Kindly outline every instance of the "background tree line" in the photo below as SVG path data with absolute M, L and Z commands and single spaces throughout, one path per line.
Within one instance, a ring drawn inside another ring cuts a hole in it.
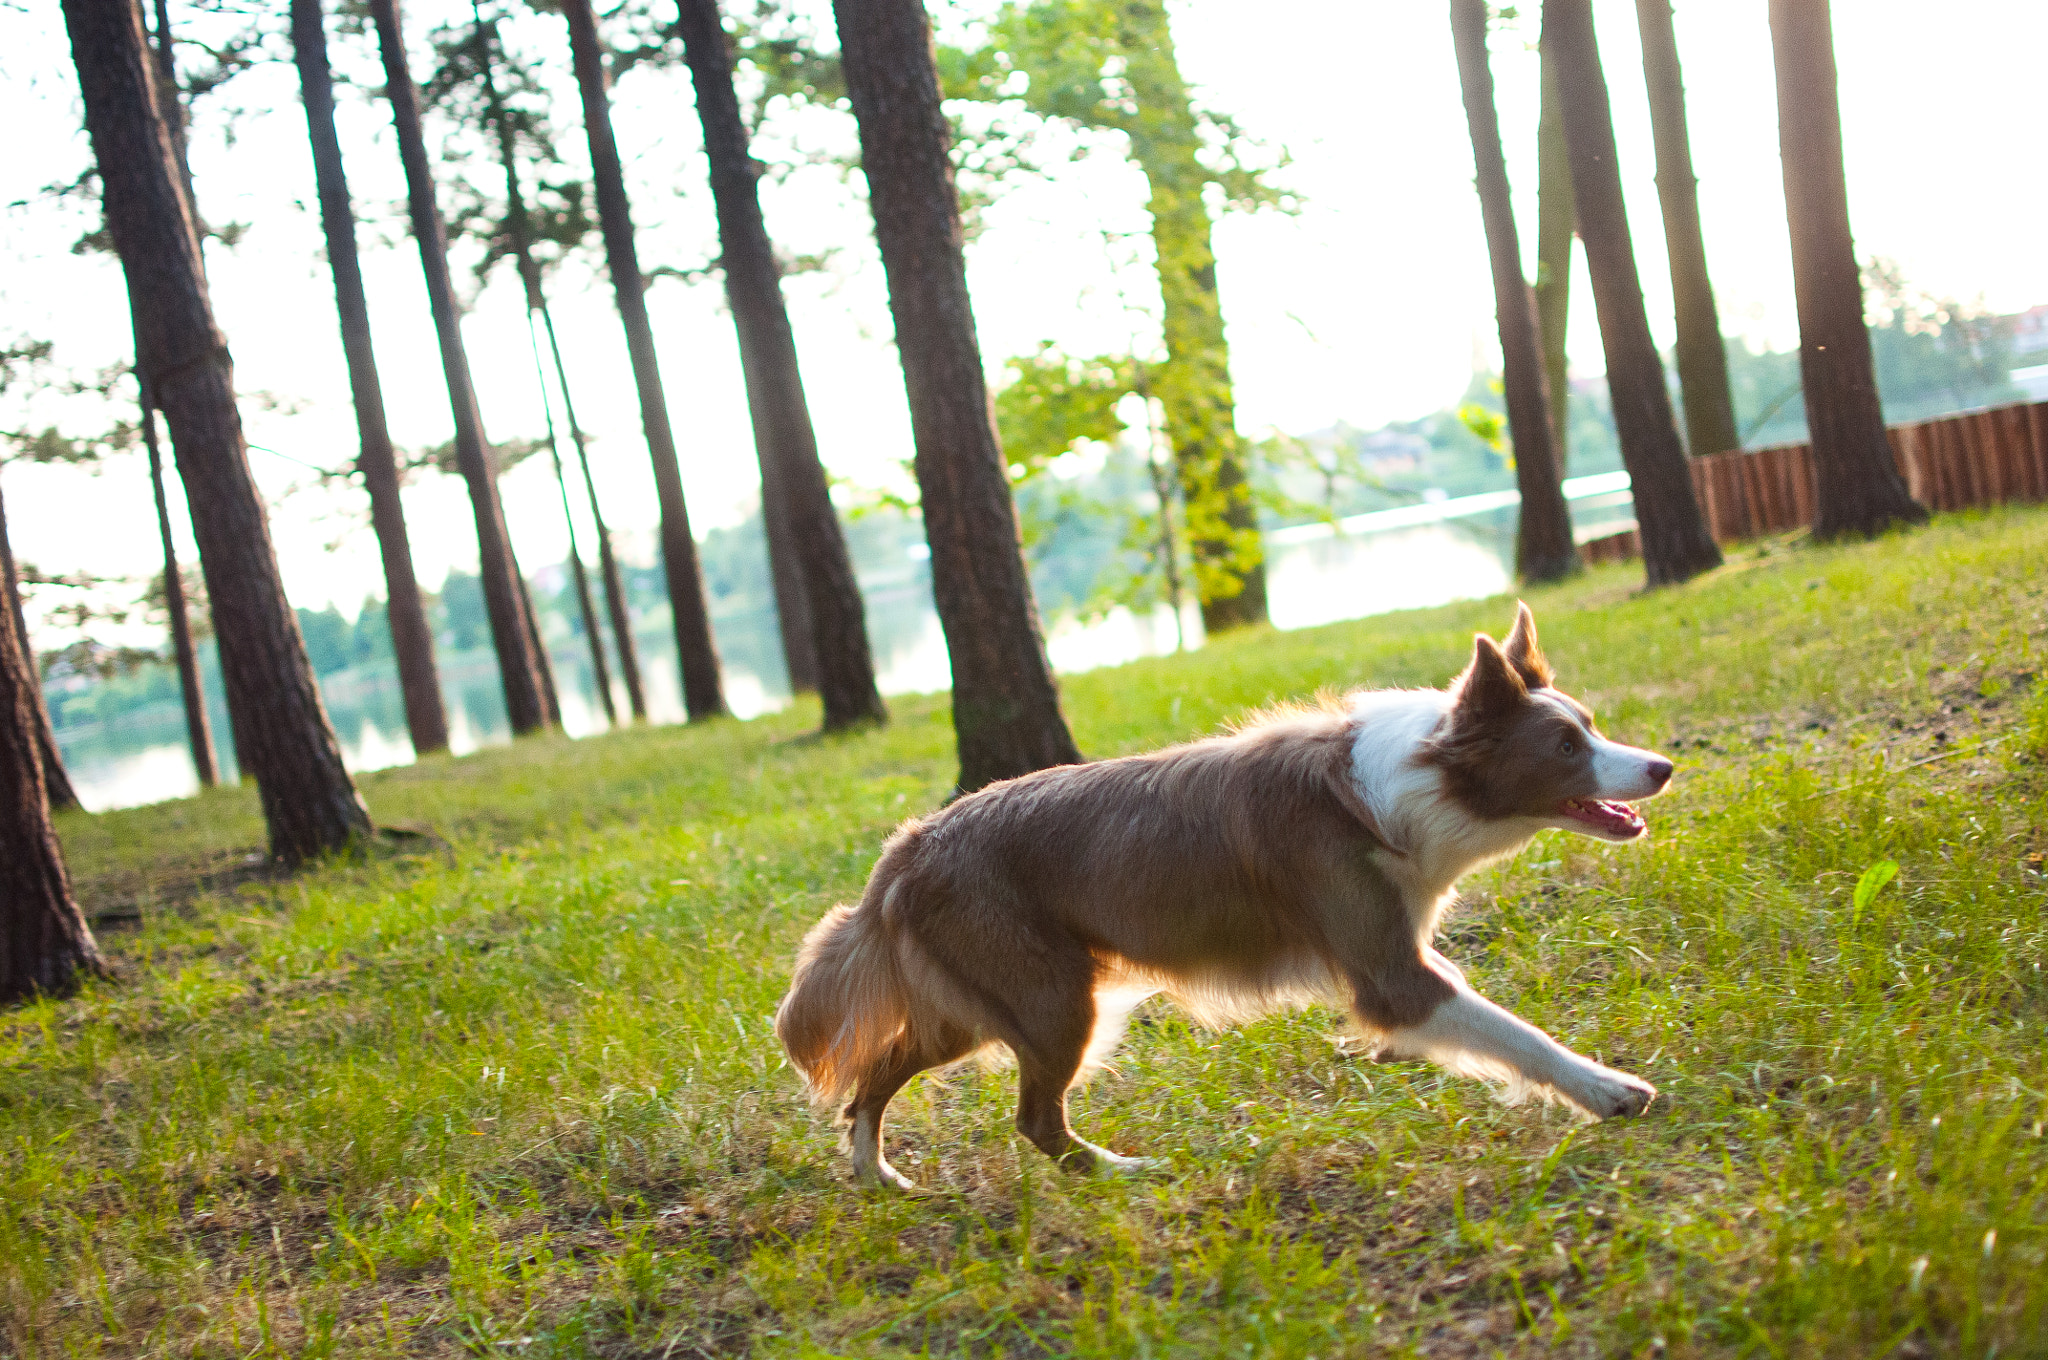
M 573 72 L 591 170 L 589 189 L 561 178 L 542 86 L 503 49 L 494 8 L 432 35 L 437 68 L 416 76 L 397 0 L 367 0 L 455 432 L 452 461 L 473 509 L 482 613 L 515 733 L 556 725 L 562 711 L 533 591 L 517 560 L 496 485 L 505 460 L 488 436 L 461 331 L 450 235 L 469 232 L 486 243 L 478 281 L 509 259 L 523 289 L 551 465 L 569 513 L 568 437 L 599 534 L 597 556 L 620 670 L 635 671 L 633 634 L 546 298 L 548 264 L 592 234 L 600 245 L 624 332 L 659 509 L 662 577 L 689 719 L 714 720 L 727 708 L 698 547 L 683 499 L 676 423 L 649 312 L 607 85 L 618 65 L 683 61 L 709 156 L 721 255 L 760 463 L 765 533 L 787 656 L 819 692 L 826 732 L 884 720 L 859 588 L 815 440 L 750 146 L 761 122 L 735 86 L 735 54 L 749 57 L 782 99 L 851 109 L 911 414 L 917 499 L 951 665 L 961 791 L 1081 756 L 1061 714 L 1022 550 L 1017 495 L 1083 439 L 1116 446 L 1135 428 L 1140 515 L 1121 545 L 1177 599 L 1185 579 L 1211 629 L 1262 623 L 1268 613 L 1254 454 L 1238 436 L 1212 229 L 1219 208 L 1286 208 L 1274 156 L 1195 100 L 1178 68 L 1164 0 L 1039 0 L 1002 6 L 970 49 L 936 48 L 922 0 L 834 0 L 838 50 L 723 18 L 714 0 L 626 16 L 639 41 L 612 65 L 590 0 L 561 0 L 559 38 L 543 60 Z M 159 422 L 187 494 L 238 762 L 257 783 L 276 859 L 289 863 L 359 845 L 373 830 L 315 686 L 312 637 L 333 641 L 323 616 L 304 619 L 287 603 L 243 434 L 231 355 L 209 297 L 204 243 L 230 235 L 207 224 L 185 154 L 188 88 L 164 0 L 64 0 L 107 232 L 129 283 L 140 430 L 160 476 Z M 1697 216 L 1669 3 L 1638 0 L 1679 335 L 1680 426 L 1643 302 L 1589 0 L 1544 0 L 1546 204 L 1570 206 L 1591 274 L 1619 455 L 1630 474 L 1649 584 L 1677 582 L 1719 563 L 1684 462 L 1740 438 Z M 992 402 L 962 257 L 974 192 L 1032 163 L 1032 130 L 1055 122 L 1115 134 L 1146 183 L 1159 338 L 1157 349 L 1083 360 L 1037 355 Z M 1822 537 L 1923 519 L 1889 460 L 1847 214 L 1826 0 L 1772 0 L 1783 162 L 1801 334 L 1801 388 L 1815 452 Z M 386 621 L 416 752 L 446 747 L 432 625 L 413 569 L 357 254 L 355 219 L 336 131 L 327 17 L 316 0 L 293 0 L 288 32 L 263 23 L 212 56 L 214 81 L 285 42 L 298 71 L 361 448 L 354 472 L 367 492 L 386 574 Z M 1564 392 L 1553 390 L 1561 304 L 1541 305 L 1523 273 L 1486 50 L 1490 12 L 1476 0 L 1451 0 L 1449 38 L 1464 93 L 1504 354 L 1501 395 L 1521 502 L 1516 561 L 1526 579 L 1553 579 L 1579 565 L 1561 488 Z M 28 943 L 6 955 L 0 992 L 54 989 L 96 957 L 66 891 L 48 813 L 61 773 L 16 609 L 0 625 L 0 816 L 13 869 L 6 917 Z M 164 586 L 201 767 L 205 717 L 167 521 Z M 579 555 L 571 554 L 578 622 L 600 675 L 607 665 L 602 622 Z M 422 112 L 433 105 L 481 148 L 437 171 Z M 1559 287 L 1555 230 L 1543 234 L 1538 285 Z M 1305 457 L 1331 488 L 1357 467 Z

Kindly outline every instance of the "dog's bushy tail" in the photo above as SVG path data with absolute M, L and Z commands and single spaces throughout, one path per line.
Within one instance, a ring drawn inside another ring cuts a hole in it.
M 910 1017 L 911 1004 L 881 906 L 878 882 L 858 906 L 836 905 L 804 938 L 789 990 L 776 1012 L 775 1029 L 793 1065 L 804 1075 L 813 1101 L 825 1106 L 843 1101 L 903 1034 Z

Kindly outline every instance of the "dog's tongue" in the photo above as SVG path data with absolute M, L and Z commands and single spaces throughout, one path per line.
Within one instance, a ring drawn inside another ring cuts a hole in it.
M 1563 816 L 1608 834 L 1629 837 L 1640 835 L 1646 830 L 1646 824 L 1640 814 L 1626 802 L 1586 798 L 1565 799 L 1559 810 Z

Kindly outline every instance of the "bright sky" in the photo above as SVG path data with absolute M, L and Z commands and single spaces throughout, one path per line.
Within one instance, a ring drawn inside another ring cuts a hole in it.
M 1222 0 L 1188 0 L 1172 8 L 1182 66 L 1205 102 L 1294 157 L 1282 181 L 1306 200 L 1301 214 L 1226 218 L 1216 238 L 1242 429 L 1307 431 L 1340 419 L 1364 428 L 1442 408 L 1495 353 L 1490 286 L 1444 5 L 1403 0 L 1274 0 L 1253 10 Z M 2033 0 L 1855 0 L 1835 6 L 1852 218 L 1860 254 L 1894 257 L 1917 286 L 2011 311 L 2048 300 L 2048 189 L 2026 152 L 2038 109 L 2038 53 L 2048 49 L 2048 8 Z M 279 398 L 277 410 L 244 407 L 258 479 L 272 497 L 274 534 L 293 601 L 353 609 L 383 586 L 360 492 L 285 491 L 353 458 L 356 439 L 316 214 L 295 73 L 287 62 L 239 77 L 223 100 L 245 110 L 228 145 L 220 106 L 203 107 L 192 155 L 200 204 L 210 220 L 252 224 L 238 248 L 208 250 L 215 302 L 244 389 Z M 130 324 L 117 264 L 67 249 L 95 221 L 36 192 L 75 177 L 90 159 L 57 6 L 0 7 L 0 122 L 11 134 L 0 223 L 0 340 L 49 337 L 74 371 L 126 359 Z M 1144 265 L 1103 234 L 1144 232 L 1143 181 L 1115 155 L 1096 155 L 1015 188 L 992 209 L 968 261 L 983 349 L 991 367 L 1048 339 L 1077 354 L 1151 343 L 1156 293 Z M 1795 338 L 1765 0 L 1678 0 L 1677 19 L 1710 265 L 1727 331 L 1779 348 Z M 790 251 L 836 250 L 829 272 L 792 279 L 788 290 L 822 452 L 834 473 L 871 485 L 890 480 L 909 449 L 909 428 L 870 224 L 855 191 L 819 169 L 767 190 L 769 231 Z M 392 429 L 402 447 L 441 443 L 451 428 L 415 251 L 396 212 L 403 186 L 384 108 L 344 91 L 342 128 Z M 649 296 L 697 530 L 742 518 L 759 489 L 732 329 L 717 285 L 661 281 Z M 619 328 L 603 274 L 572 261 L 552 287 L 582 414 L 593 431 L 606 509 L 634 556 L 650 555 L 656 506 Z M 688 76 L 644 69 L 627 75 L 614 96 L 645 264 L 700 265 L 716 248 Z M 146 477 L 137 461 L 97 476 L 14 466 L 5 482 L 17 555 L 43 568 L 143 575 L 160 566 Z M 1652 328 L 1668 345 L 1670 304 L 1632 5 L 1600 0 L 1600 34 Z M 498 275 L 464 326 L 490 435 L 539 435 L 542 424 L 516 284 Z M 1525 250 L 1533 250 L 1536 66 L 1533 25 L 1496 34 L 1494 68 Z M 474 531 L 459 483 L 429 477 L 407 492 L 414 547 L 426 584 L 475 559 Z M 506 476 L 503 497 L 523 564 L 559 561 L 566 545 L 553 482 L 537 458 Z M 1604 368 L 1582 270 L 1575 272 L 1571 356 L 1579 372 Z M 468 15 L 468 5 L 422 0 L 407 15 L 418 73 L 431 24 Z M 331 34 L 337 67 L 369 86 L 379 80 L 369 46 Z M 851 144 L 851 119 L 812 113 L 797 130 L 808 146 Z M 517 27 L 520 45 L 568 60 L 558 22 L 536 17 Z M 573 164 L 583 161 L 577 108 L 566 80 L 556 111 Z

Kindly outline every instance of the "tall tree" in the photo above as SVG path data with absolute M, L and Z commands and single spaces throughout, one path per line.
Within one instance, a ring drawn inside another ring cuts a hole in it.
M 1518 574 L 1527 581 L 1553 581 L 1575 573 L 1580 565 L 1568 509 L 1561 490 L 1546 397 L 1543 363 L 1533 296 L 1522 272 L 1521 254 L 1501 141 L 1487 49 L 1487 0 L 1450 0 L 1451 27 L 1476 168 L 1476 183 L 1491 263 L 1508 414 L 1520 501 L 1516 555 Z
M 190 621 L 188 604 L 170 517 L 154 405 L 138 360 L 142 433 L 147 453 L 164 565 L 163 576 L 165 603 L 187 728 L 188 744 L 197 778 L 202 788 L 215 787 L 219 781 L 219 763 L 213 739 Z
M 1636 0 L 1656 159 L 1658 188 L 1673 287 L 1676 327 L 1676 356 L 1689 451 L 1695 458 L 1740 447 L 1718 314 L 1706 262 L 1671 0 Z
M 163 461 L 157 435 L 155 407 L 146 373 L 142 369 L 137 337 L 137 376 L 141 429 L 148 456 L 162 552 L 165 607 L 186 722 L 189 751 L 200 787 L 210 788 L 219 784 L 220 768 L 194 643 L 189 610 L 164 484 Z M 170 25 L 168 0 L 154 0 L 155 104 L 171 144 L 185 205 L 202 244 L 199 260 L 203 278 L 205 266 L 203 242 L 208 232 L 197 205 L 189 159 L 186 108 L 176 67 L 174 42 Z
M 425 276 L 454 423 L 457 463 L 466 482 L 477 528 L 481 580 L 510 723 L 515 734 L 536 731 L 551 720 L 548 692 L 552 687 L 544 649 L 533 625 L 499 497 L 492 455 L 484 442 L 481 418 L 461 334 L 459 316 L 447 260 L 445 228 L 440 215 L 420 117 L 419 101 L 403 42 L 397 0 L 370 0 L 408 189 L 408 209 Z
M 817 448 L 775 257 L 759 202 L 757 176 L 733 83 L 732 64 L 717 0 L 680 0 L 680 27 L 693 80 L 720 227 L 722 271 L 738 335 L 763 484 L 763 506 L 773 561 L 779 520 L 783 560 L 778 577 L 778 608 L 785 611 L 785 651 L 794 630 L 798 647 L 809 652 L 828 730 L 887 718 L 877 687 L 862 599 Z M 784 595 L 793 595 L 800 627 L 790 629 Z
M 12 609 L 0 608 L 0 1003 L 12 1003 L 39 995 L 54 996 L 71 993 L 85 976 L 102 975 L 108 970 L 72 893 L 52 823 L 36 717 L 41 708 L 32 679 L 33 663 Z
M 1539 43 L 1541 92 L 1538 131 L 1538 212 L 1537 275 L 1533 289 L 1541 336 L 1555 454 L 1561 476 L 1569 467 L 1570 400 L 1567 341 L 1573 244 L 1576 234 L 1576 210 L 1572 187 L 1568 149 L 1559 102 L 1554 58 L 1549 43 Z
M 987 99 L 1010 97 L 1013 74 L 1029 77 L 1021 98 L 1038 113 L 1125 134 L 1132 157 L 1147 178 L 1167 361 L 1155 378 L 1183 489 L 1185 524 L 1206 629 L 1213 632 L 1265 621 L 1268 615 L 1263 549 L 1239 440 L 1206 194 L 1216 185 L 1231 202 L 1249 206 L 1275 201 L 1275 193 L 1234 155 L 1241 138 L 1230 119 L 1196 108 L 1178 65 L 1164 0 L 1033 0 L 1004 6 L 989 26 L 989 47 L 960 57 L 964 71 L 947 93 Z
M 495 24 L 484 21 L 480 6 L 472 0 L 475 25 L 471 44 L 484 98 L 484 112 L 497 146 L 505 183 L 506 202 L 502 226 L 502 249 L 512 254 L 524 295 L 529 336 L 546 427 L 546 442 L 560 495 L 568 541 L 568 561 L 593 668 L 594 683 L 608 722 L 615 725 L 617 719 L 601 629 L 581 556 L 538 337 L 538 318 L 549 314 L 549 333 L 553 329 L 535 246 L 535 233 L 519 174 L 519 135 L 512 113 L 500 92 L 495 70 L 503 52 Z M 568 391 L 566 376 L 557 365 L 564 393 Z
M 157 108 L 153 73 L 135 0 L 63 0 L 111 235 L 127 278 L 138 341 L 138 364 L 169 427 L 201 550 L 239 762 L 257 780 L 274 856 L 289 862 L 347 846 L 369 833 L 369 818 L 344 766 L 277 569 L 264 507 L 250 473 L 226 343 L 214 320 L 200 261 L 197 231 L 178 180 L 172 146 Z
M 1928 511 L 1913 499 L 1890 454 L 1874 372 L 1861 283 L 1849 221 L 1830 9 L 1827 0 L 1771 0 L 1769 10 L 1776 75 L 1782 165 L 1800 330 L 1801 374 L 1815 468 L 1815 537 L 1826 539 L 1852 534 L 1874 534 L 1893 524 L 1924 522 Z
M 913 424 L 915 466 L 931 559 L 935 600 L 949 650 L 962 791 L 1081 758 L 1062 714 L 1020 548 L 1014 506 L 994 425 L 965 277 L 961 222 L 927 14 L 920 0 L 834 0 L 845 78 L 854 113 Z
M 42 770 L 43 784 L 51 811 L 74 809 L 82 806 L 62 761 L 42 689 L 21 600 L 19 575 L 8 534 L 4 495 L 0 495 L 0 592 L 5 594 L 0 610 L 11 617 L 23 659 L 23 676 L 31 702 L 29 718 Z
M 673 434 L 638 259 L 622 166 L 612 128 L 603 50 L 590 0 L 562 0 L 583 110 L 601 226 L 617 306 L 625 330 L 660 507 L 662 549 L 686 709 L 692 722 L 726 712 L 719 660 L 713 640 L 697 550 L 691 533 Z
M 411 741 L 418 755 L 447 749 L 448 733 L 432 639 L 411 556 L 395 455 L 387 424 L 355 236 L 355 223 L 334 118 L 334 100 L 320 0 L 291 0 L 291 32 L 304 103 L 328 261 L 331 270 L 360 443 L 357 466 L 367 489 L 387 587 L 387 616 Z
M 1593 27 L 1590 0 L 1544 0 L 1542 42 L 1553 49 L 1569 153 L 1580 236 L 1584 243 L 1607 364 L 1610 395 L 1623 459 L 1630 474 L 1647 579 L 1652 586 L 1683 581 L 1720 563 L 1721 557 L 1700 510 L 1673 415 L 1659 356 L 1648 325 L 1623 198 L 1608 95 Z

